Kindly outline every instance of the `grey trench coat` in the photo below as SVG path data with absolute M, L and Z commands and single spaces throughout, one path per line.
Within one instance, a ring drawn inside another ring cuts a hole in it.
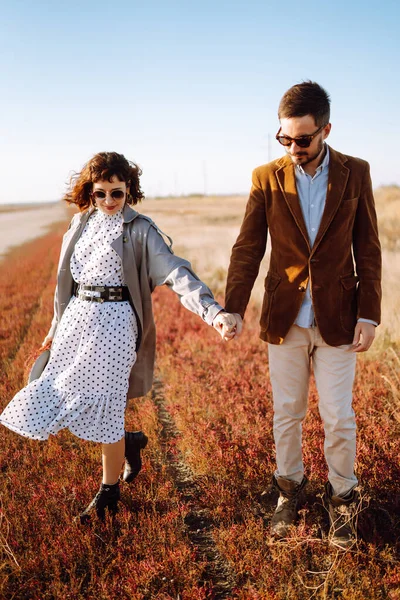
M 152 293 L 156 286 L 166 284 L 178 295 L 183 306 L 200 316 L 207 324 L 211 325 L 216 315 L 223 309 L 215 300 L 210 290 L 194 273 L 189 262 L 173 254 L 172 247 L 172 240 L 168 238 L 169 244 L 164 239 L 163 234 L 150 218 L 139 213 L 126 204 L 123 210 L 123 233 L 111 245 L 121 258 L 124 277 L 138 322 L 139 332 L 137 351 L 137 359 L 130 373 L 128 398 L 143 396 L 151 389 L 154 369 L 156 337 L 151 298 Z M 73 294 L 73 280 L 70 268 L 70 260 L 75 246 L 90 216 L 95 209 L 91 208 L 87 211 L 74 215 L 68 230 L 64 233 L 58 268 L 57 283 L 54 301 L 54 316 L 48 335 L 54 337 L 59 322 Z

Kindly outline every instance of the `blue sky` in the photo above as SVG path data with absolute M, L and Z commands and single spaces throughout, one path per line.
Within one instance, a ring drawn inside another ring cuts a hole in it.
M 337 0 L 330 3 L 317 2 L 221 1 L 106 1 L 67 2 L 15 0 L 0 3 L 0 156 L 2 177 L 0 203 L 54 200 L 61 196 L 71 172 L 76 171 L 97 151 L 116 150 L 143 168 L 142 186 L 147 196 L 189 193 L 248 193 L 253 168 L 283 154 L 274 137 L 278 128 L 277 109 L 280 98 L 290 86 L 308 78 L 320 82 L 332 97 L 330 145 L 343 152 L 369 160 L 374 185 L 400 183 L 398 160 L 400 77 L 399 5 L 393 0 L 382 3 Z

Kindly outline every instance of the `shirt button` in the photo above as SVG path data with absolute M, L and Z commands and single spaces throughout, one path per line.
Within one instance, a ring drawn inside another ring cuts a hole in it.
M 315 228 L 312 228 L 313 233 L 315 230 Z
M 314 204 L 311 204 L 311 208 L 315 207 L 314 206 Z

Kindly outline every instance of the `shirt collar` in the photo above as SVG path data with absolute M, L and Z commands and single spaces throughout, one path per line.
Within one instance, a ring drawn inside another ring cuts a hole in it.
M 324 158 L 322 162 L 318 167 L 316 170 L 314 177 L 318 175 L 324 169 L 328 167 L 329 165 L 329 160 L 330 156 L 329 147 L 327 144 L 324 144 L 326 150 Z M 297 172 L 305 175 L 306 173 L 302 167 L 301 165 L 296 165 Z

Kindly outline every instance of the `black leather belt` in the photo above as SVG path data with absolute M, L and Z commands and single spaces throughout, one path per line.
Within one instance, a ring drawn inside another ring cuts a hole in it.
M 74 282 L 74 295 L 81 300 L 104 303 L 102 302 L 116 302 L 129 301 L 129 292 L 127 286 L 107 286 L 81 285 Z

